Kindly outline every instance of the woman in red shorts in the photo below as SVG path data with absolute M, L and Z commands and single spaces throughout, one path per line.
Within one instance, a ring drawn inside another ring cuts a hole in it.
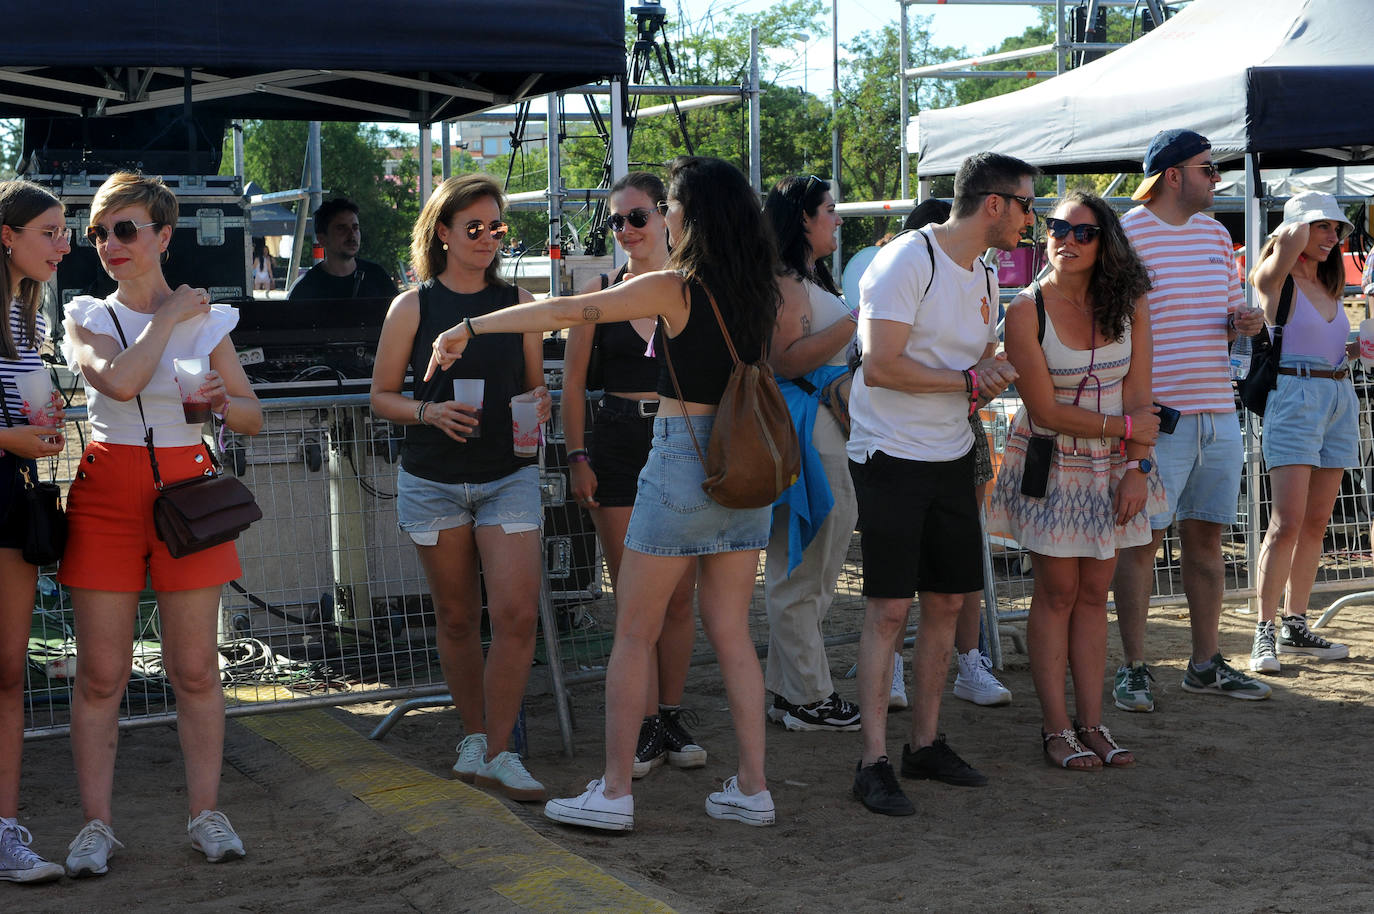
M 229 334 L 238 313 L 228 306 L 210 306 L 206 289 L 168 285 L 161 268 L 177 221 L 178 201 L 159 179 L 119 171 L 102 185 L 93 199 L 87 236 L 118 289 L 106 299 L 79 296 L 68 305 L 64 349 L 69 364 L 83 376 L 92 435 L 69 494 L 70 535 L 58 577 L 72 593 L 79 658 L 72 708 L 71 740 L 85 825 L 73 841 L 65 867 L 72 876 L 101 875 L 119 842 L 112 831 L 111 801 L 119 710 L 131 669 L 133 636 L 139 596 L 149 578 L 157 599 L 164 665 L 176 696 L 178 731 L 184 758 L 191 844 L 213 862 L 244 856 L 243 845 L 217 805 L 224 731 L 224 705 L 218 665 L 217 616 L 221 586 L 242 574 L 232 542 L 174 559 L 156 533 L 151 512 L 156 493 L 145 435 L 151 429 L 161 478 L 166 485 L 202 474 L 211 466 L 200 424 L 187 423 L 172 360 L 208 356 L 210 366 L 198 391 L 230 430 L 249 435 L 259 432 L 263 413 L 237 359 Z

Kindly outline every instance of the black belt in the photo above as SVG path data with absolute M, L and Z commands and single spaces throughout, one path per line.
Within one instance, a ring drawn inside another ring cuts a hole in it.
M 651 418 L 657 415 L 660 400 L 654 399 L 633 400 L 607 393 L 603 395 L 598 405 L 600 409 L 606 410 L 615 414 L 639 418 Z
M 1281 375 L 1318 378 L 1340 380 L 1345 378 L 1349 373 L 1348 367 L 1335 370 L 1325 369 L 1311 369 L 1304 367 L 1295 367 L 1287 366 L 1278 368 L 1277 373 Z

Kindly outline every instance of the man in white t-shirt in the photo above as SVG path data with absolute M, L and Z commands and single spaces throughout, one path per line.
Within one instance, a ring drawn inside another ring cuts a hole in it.
M 1146 616 L 1154 579 L 1154 560 L 1169 525 L 1177 520 L 1182 556 L 1182 577 L 1190 615 L 1193 654 L 1182 681 L 1183 690 L 1254 700 L 1269 698 L 1271 687 L 1229 666 L 1219 650 L 1219 631 L 1224 585 L 1222 533 L 1235 520 L 1244 455 L 1229 371 L 1228 345 L 1240 333 L 1254 335 L 1263 325 L 1262 311 L 1247 309 L 1228 232 L 1203 211 L 1211 206 L 1218 175 L 1207 139 L 1192 131 L 1174 128 L 1157 134 L 1148 147 L 1144 164 L 1145 178 L 1133 198 L 1146 201 L 1123 216 L 1122 226 L 1149 271 L 1153 289 L 1147 294 L 1153 343 L 1153 381 L 1155 400 L 1182 413 L 1174 433 L 1159 436 L 1154 457 L 1168 500 L 1168 511 L 1151 517 L 1153 542 L 1120 550 L 1113 588 L 1125 662 L 1116 674 L 1113 692 L 1115 706 L 1128 711 L 1153 711 L 1152 676 L 1144 661 Z
M 864 745 L 852 791 L 871 812 L 908 816 L 915 811 L 898 784 L 886 751 L 886 715 L 896 633 L 905 627 L 913 594 L 919 594 L 921 615 L 912 668 L 915 691 L 910 741 L 902 750 L 901 775 L 965 786 L 983 786 L 987 778 L 963 761 L 938 734 L 939 709 L 964 593 L 982 589 L 982 536 L 974 484 L 973 437 L 967 415 L 981 402 L 998 396 L 1015 378 L 1015 369 L 1003 358 L 990 356 L 998 310 L 996 280 L 979 256 L 989 247 L 1011 250 L 1033 219 L 1035 167 L 1008 156 L 982 152 L 964 161 L 956 175 L 953 211 L 949 221 L 895 238 L 879 252 L 861 280 L 859 336 L 864 356 L 850 396 L 852 427 L 848 448 L 861 525 L 866 611 L 859 652 L 859 693 Z

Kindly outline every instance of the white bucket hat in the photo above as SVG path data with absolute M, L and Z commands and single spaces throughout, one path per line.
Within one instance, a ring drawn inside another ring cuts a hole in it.
M 1284 207 L 1284 219 L 1275 231 L 1289 225 L 1306 224 L 1324 220 L 1339 224 L 1340 239 L 1344 240 L 1355 228 L 1331 194 L 1309 191 L 1295 195 L 1288 200 Z

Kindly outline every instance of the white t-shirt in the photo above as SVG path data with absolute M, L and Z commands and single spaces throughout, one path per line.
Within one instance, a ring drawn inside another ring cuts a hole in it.
M 238 322 L 238 310 L 226 305 L 212 305 L 210 313 L 181 322 L 174 328 L 154 374 L 140 394 L 148 426 L 154 430 L 155 444 L 159 447 L 193 446 L 202 440 L 202 426 L 186 424 L 173 366 L 175 358 L 206 357 Z M 118 401 L 96 390 L 83 379 L 93 440 L 109 443 L 142 446 L 145 432 L 137 400 Z M 73 299 L 66 307 L 67 318 L 91 333 L 109 336 L 120 346 L 120 335 L 105 306 L 107 302 L 113 306 L 124 334 L 132 346 L 151 325 L 153 315 L 132 310 L 118 301 L 115 294 L 104 300 L 85 295 Z M 62 344 L 69 367 L 76 368 L 73 343 L 69 335 Z
M 948 258 L 929 227 L 900 236 L 882 248 L 860 281 L 860 339 L 867 339 L 874 330 L 873 320 L 896 321 L 910 326 L 903 354 L 911 360 L 931 368 L 965 370 L 981 359 L 989 342 L 995 342 L 998 304 L 996 282 L 979 257 L 970 271 Z M 955 460 L 967 453 L 974 443 L 968 418 L 969 400 L 966 392 L 910 393 L 867 386 L 862 368 L 854 381 L 850 404 L 852 427 L 848 445 L 849 458 L 863 463 L 878 449 L 893 457 L 931 462 Z M 930 240 L 934 251 L 934 275 L 931 279 L 932 259 L 922 235 Z
M 819 333 L 841 320 L 850 320 L 850 309 L 841 298 L 829 292 L 816 283 L 808 280 L 803 283 L 807 291 L 812 314 L 811 319 L 813 333 Z M 846 366 L 849 349 L 848 344 L 838 351 L 824 364 L 828 366 L 841 367 Z

